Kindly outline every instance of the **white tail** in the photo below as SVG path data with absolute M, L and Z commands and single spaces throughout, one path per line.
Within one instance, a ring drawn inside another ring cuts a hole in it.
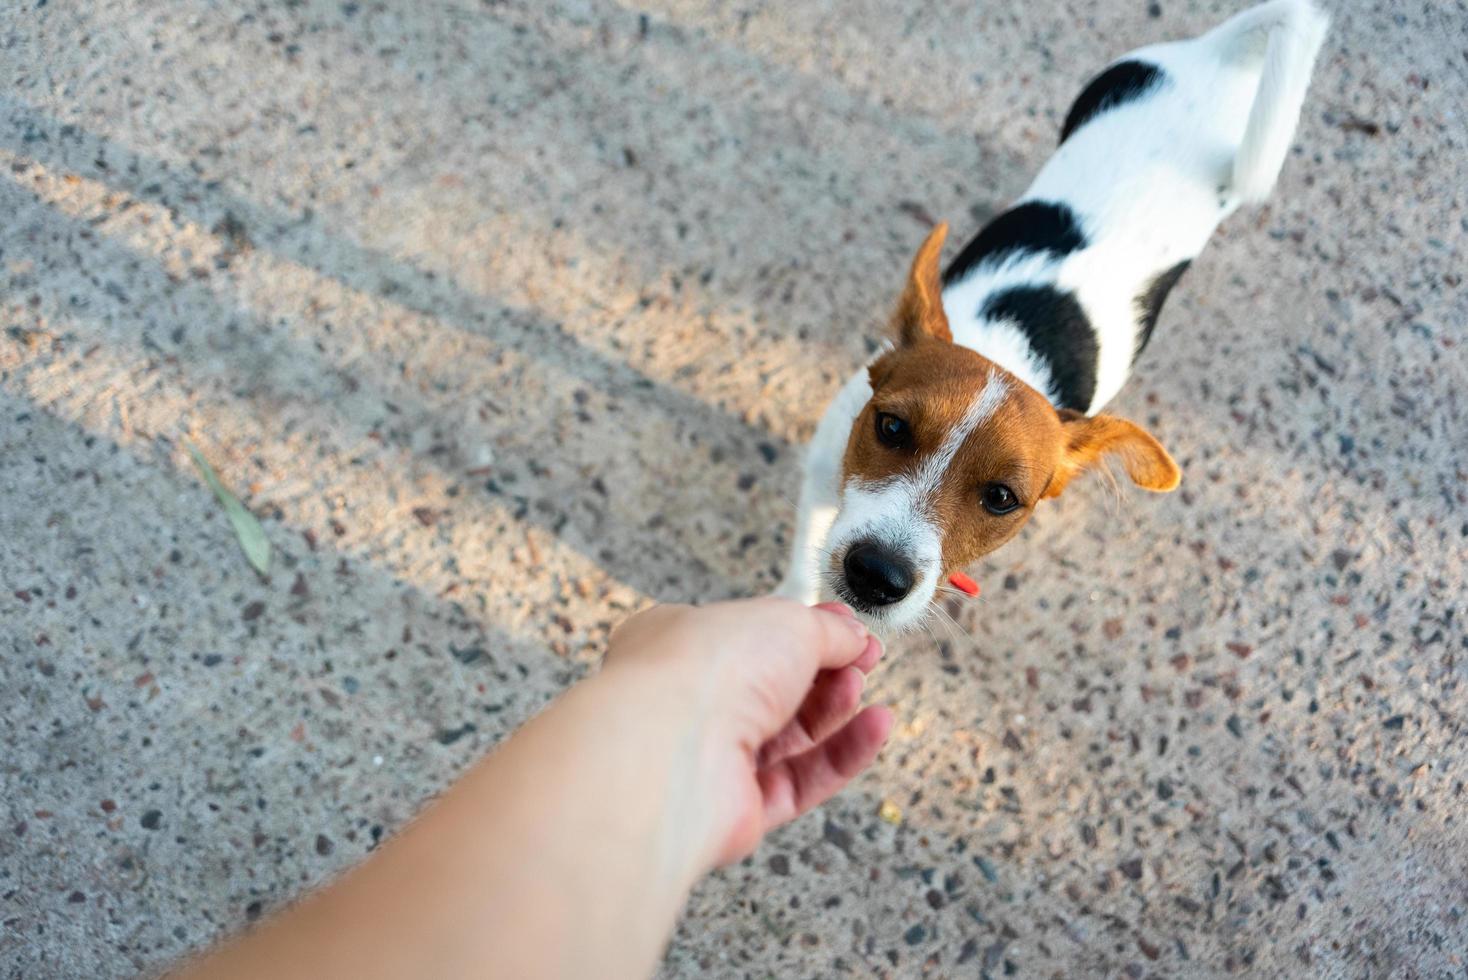
M 1212 30 L 1206 39 L 1221 46 L 1225 59 L 1257 64 L 1262 57 L 1262 70 L 1243 138 L 1234 161 L 1232 190 L 1243 203 L 1258 203 L 1266 198 L 1277 180 L 1295 132 L 1315 60 L 1325 36 L 1329 19 L 1309 0 L 1272 0 L 1239 14 Z

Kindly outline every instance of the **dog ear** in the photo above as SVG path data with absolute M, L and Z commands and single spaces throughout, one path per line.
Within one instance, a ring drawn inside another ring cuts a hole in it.
M 1073 477 L 1095 464 L 1108 453 L 1117 455 L 1134 484 L 1151 491 L 1166 492 L 1175 489 L 1180 481 L 1180 470 L 1170 455 L 1152 435 L 1131 421 L 1111 415 L 1088 416 L 1063 408 L 1060 413 L 1065 442 L 1057 471 L 1042 496 L 1048 498 L 1058 496 Z
M 951 341 L 951 334 L 941 300 L 940 256 L 948 228 L 947 223 L 938 223 L 920 247 L 913 261 L 907 283 L 900 298 L 893 320 L 894 332 L 900 345 L 910 345 L 926 336 L 945 341 Z

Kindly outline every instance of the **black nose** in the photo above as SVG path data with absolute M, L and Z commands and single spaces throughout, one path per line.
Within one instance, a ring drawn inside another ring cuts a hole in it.
M 907 562 L 871 542 L 859 542 L 848 550 L 843 563 L 846 582 L 858 604 L 871 608 L 889 605 L 903 599 L 913 586 L 913 570 Z

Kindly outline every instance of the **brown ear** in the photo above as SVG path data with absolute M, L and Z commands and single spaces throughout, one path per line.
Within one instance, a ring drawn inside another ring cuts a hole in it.
M 951 334 L 941 301 L 940 257 L 948 228 L 947 223 L 938 223 L 929 234 L 919 249 L 912 264 L 908 279 L 893 319 L 894 331 L 901 345 L 910 344 L 926 336 L 945 341 L 951 341 Z
M 1062 429 L 1066 442 L 1057 471 L 1043 494 L 1047 498 L 1058 496 L 1072 478 L 1093 465 L 1106 454 L 1116 454 L 1134 483 L 1149 491 L 1164 492 L 1176 489 L 1180 480 L 1180 470 L 1170 455 L 1150 433 L 1128 420 L 1108 415 L 1089 417 L 1070 410 L 1061 410 Z

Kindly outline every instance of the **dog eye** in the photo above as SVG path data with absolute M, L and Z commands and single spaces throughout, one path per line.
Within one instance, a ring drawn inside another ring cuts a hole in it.
M 876 434 L 879 441 L 886 446 L 893 448 L 907 448 L 911 442 L 911 431 L 905 421 L 891 414 L 879 412 L 876 416 Z
M 1020 502 L 1011 489 L 1003 484 L 993 483 L 984 487 L 981 492 L 981 500 L 985 509 L 996 516 L 1006 514 L 1017 508 Z

